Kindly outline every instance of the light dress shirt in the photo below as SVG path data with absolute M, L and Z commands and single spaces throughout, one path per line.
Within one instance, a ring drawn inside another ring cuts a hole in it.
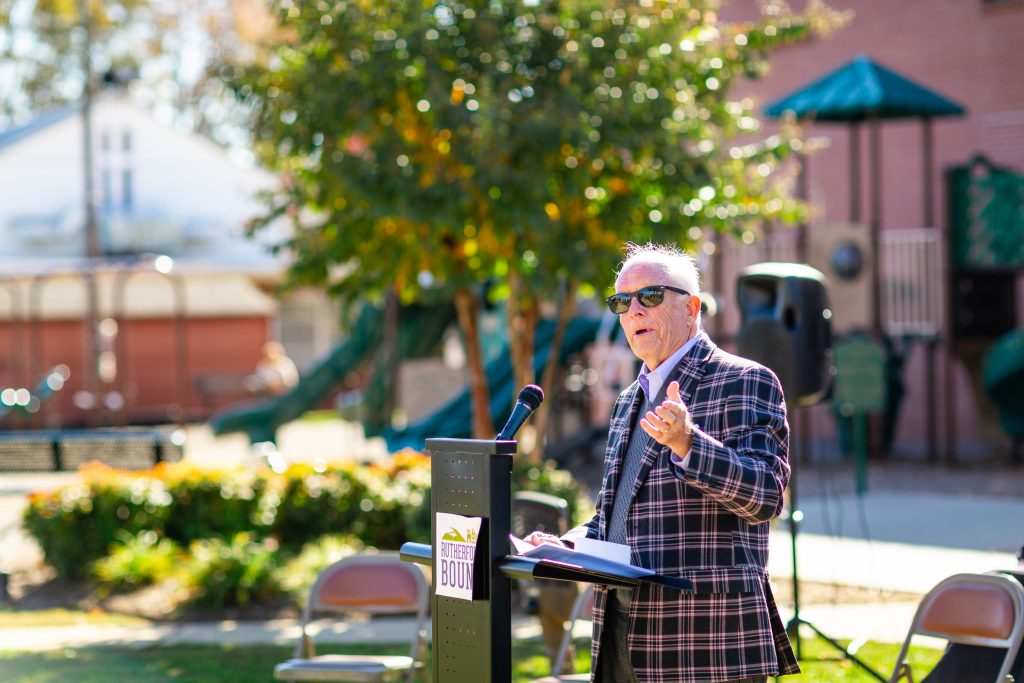
M 700 335 L 699 331 L 656 368 L 651 371 L 644 362 L 639 372 L 638 381 L 652 407 L 656 405 L 655 401 L 672 370 L 677 366 L 682 358 L 696 343 Z M 681 456 L 673 452 L 671 456 L 672 462 L 682 469 L 686 468 L 690 452 Z

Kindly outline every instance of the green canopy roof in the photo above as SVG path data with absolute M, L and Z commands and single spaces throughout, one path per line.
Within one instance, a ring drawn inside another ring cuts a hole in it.
M 963 107 L 876 63 L 866 56 L 860 55 L 848 63 L 800 90 L 770 104 L 764 108 L 764 115 L 775 118 L 792 111 L 798 118 L 806 118 L 818 121 L 849 122 L 863 121 L 873 115 L 883 119 L 964 115 L 965 111 Z

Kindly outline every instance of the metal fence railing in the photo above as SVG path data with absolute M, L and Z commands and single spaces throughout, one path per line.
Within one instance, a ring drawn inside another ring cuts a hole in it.
M 883 330 L 890 336 L 933 338 L 941 334 L 944 285 L 942 276 L 941 239 L 940 231 L 932 228 L 882 230 L 880 236 L 880 277 Z
M 144 469 L 161 462 L 176 462 L 183 458 L 183 446 L 174 440 L 172 434 L 164 430 L 144 428 L 127 428 L 123 429 L 12 431 L 0 431 L 0 472 L 74 471 L 86 463 L 97 461 L 112 467 L 127 469 Z

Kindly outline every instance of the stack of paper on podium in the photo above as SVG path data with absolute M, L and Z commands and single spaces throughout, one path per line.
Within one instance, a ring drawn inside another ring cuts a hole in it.
M 692 583 L 686 578 L 662 576 L 650 570 L 611 559 L 607 556 L 622 558 L 622 547 L 628 559 L 628 547 L 589 539 L 593 544 L 583 543 L 582 547 L 601 554 L 591 554 L 582 550 L 578 539 L 575 549 L 549 543 L 535 546 L 515 537 L 509 536 L 518 555 L 538 561 L 533 570 L 533 578 L 548 578 L 617 586 L 634 586 L 641 582 L 648 582 L 692 591 Z

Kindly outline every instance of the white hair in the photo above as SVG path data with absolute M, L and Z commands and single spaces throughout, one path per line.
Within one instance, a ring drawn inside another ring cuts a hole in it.
M 661 283 L 677 286 L 694 295 L 700 295 L 700 283 L 699 274 L 693 258 L 674 245 L 662 245 L 651 243 L 640 245 L 633 243 L 627 243 L 625 257 L 619 268 L 617 276 L 630 267 L 640 264 L 662 266 L 671 282 Z

